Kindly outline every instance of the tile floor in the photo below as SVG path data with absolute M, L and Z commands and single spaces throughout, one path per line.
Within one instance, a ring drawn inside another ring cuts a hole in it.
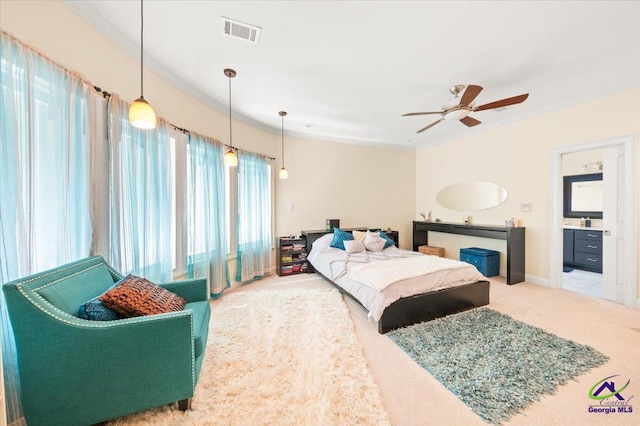
M 568 290 L 595 297 L 603 298 L 603 283 L 602 274 L 576 269 L 570 272 L 563 272 L 562 283 L 562 288 Z

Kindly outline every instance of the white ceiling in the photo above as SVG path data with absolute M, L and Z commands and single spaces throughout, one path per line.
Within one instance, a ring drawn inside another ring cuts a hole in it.
M 193 1 L 147 0 L 144 4 L 145 65 L 188 92 L 228 115 L 228 80 L 222 69 L 234 68 L 238 75 L 232 82 L 233 117 L 276 134 L 280 132 L 279 110 L 286 110 L 285 134 L 326 140 L 411 147 L 422 146 L 454 138 L 622 89 L 640 85 L 640 1 L 420 1 Z M 105 0 L 65 1 L 68 5 L 92 25 L 136 58 L 140 55 L 140 1 Z M 420 134 L 415 132 L 440 116 L 400 117 L 407 112 L 437 110 L 452 97 L 448 87 L 457 84 L 475 84 L 485 87 L 475 102 L 481 104 L 524 93 L 531 93 L 525 102 L 500 111 L 490 110 L 470 114 L 483 123 L 471 129 L 457 121 L 446 121 Z M 221 15 L 263 28 L 258 45 L 223 35 Z M 146 92 L 146 97 L 153 104 L 154 94 Z

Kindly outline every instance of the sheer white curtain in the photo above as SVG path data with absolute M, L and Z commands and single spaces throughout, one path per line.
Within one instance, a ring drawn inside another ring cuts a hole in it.
M 80 79 L 2 31 L 0 35 L 0 282 L 4 283 L 17 278 L 51 268 L 89 255 L 92 241 L 92 229 L 90 213 L 90 156 L 92 99 L 95 95 L 92 87 Z M 0 293 L 2 328 L 2 350 L 9 421 L 19 425 L 22 416 L 18 391 L 19 387 L 15 359 L 16 355 L 3 297 Z
M 237 171 L 238 177 L 237 196 L 237 252 L 236 281 L 246 282 L 263 277 L 271 272 L 271 249 L 272 243 L 271 220 L 271 196 L 270 169 L 264 156 L 240 151 L 238 155 L 238 162 Z
M 188 171 L 187 184 L 187 257 L 187 265 L 189 277 L 207 277 L 211 296 L 219 296 L 224 290 L 230 286 L 228 270 L 228 263 L 226 251 L 225 206 L 224 146 L 219 142 L 193 134 L 189 138 L 187 149 L 187 167 Z
M 159 119 L 157 129 L 143 130 L 132 127 L 128 119 L 128 111 L 129 105 L 113 94 L 108 102 L 109 187 L 109 244 L 108 261 L 122 273 L 133 273 L 157 282 L 166 282 L 172 279 L 171 223 L 172 219 L 172 171 L 168 123 Z

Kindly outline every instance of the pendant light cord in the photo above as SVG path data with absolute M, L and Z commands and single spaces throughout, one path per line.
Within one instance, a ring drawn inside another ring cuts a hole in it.
M 282 166 L 284 169 L 285 165 L 284 148 L 284 144 L 283 127 L 284 115 L 281 115 L 281 136 L 282 154 Z
M 141 66 L 141 98 L 144 99 L 143 92 L 143 64 L 144 58 L 143 60 L 144 44 L 143 37 L 144 29 L 144 25 L 143 4 L 143 0 L 141 0 L 141 62 L 140 60 Z
M 229 126 L 229 130 L 230 138 L 229 136 L 230 147 L 233 148 L 232 137 L 232 118 L 231 93 L 231 76 L 228 76 L 229 84 L 229 120 L 230 124 Z

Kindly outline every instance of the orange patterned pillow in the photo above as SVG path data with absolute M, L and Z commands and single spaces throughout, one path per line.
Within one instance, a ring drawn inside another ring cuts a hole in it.
M 132 275 L 129 275 L 118 285 L 100 296 L 100 300 L 109 308 L 119 313 L 125 317 L 132 317 L 179 311 L 183 309 L 186 303 L 184 299 L 177 295 L 143 278 Z

